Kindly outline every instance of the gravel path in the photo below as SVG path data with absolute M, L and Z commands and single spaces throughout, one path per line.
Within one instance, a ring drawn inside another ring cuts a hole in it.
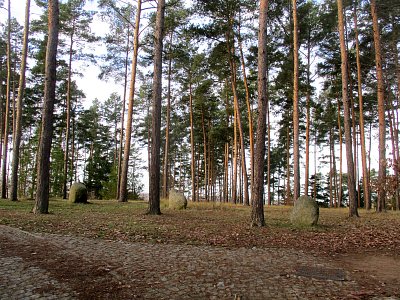
M 33 234 L 5 226 L 0 226 L 0 299 L 189 299 L 331 299 L 356 298 L 359 286 L 349 273 L 328 263 L 322 258 L 318 258 L 302 252 L 296 252 L 285 249 L 230 249 L 214 247 L 164 244 L 131 243 L 48 234 Z

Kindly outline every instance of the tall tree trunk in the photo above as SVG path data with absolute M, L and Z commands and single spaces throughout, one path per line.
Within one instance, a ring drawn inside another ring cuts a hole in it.
M 293 20 L 293 49 L 294 67 L 293 90 L 293 127 L 294 131 L 293 142 L 293 159 L 294 185 L 293 202 L 299 198 L 300 194 L 300 164 L 299 141 L 299 98 L 298 94 L 299 84 L 298 82 L 299 78 L 299 70 L 298 53 L 299 49 L 298 32 L 297 7 L 296 0 L 292 0 Z
M 118 154 L 118 160 L 117 181 L 117 188 L 116 199 L 119 199 L 120 190 L 121 174 L 122 158 L 123 152 L 124 128 L 125 124 L 124 123 L 125 114 L 126 100 L 127 89 L 128 69 L 128 58 L 129 54 L 130 36 L 130 24 L 128 25 L 127 40 L 125 56 L 125 60 L 124 67 L 125 67 L 124 74 L 124 81 L 123 100 L 121 112 L 121 120 L 120 125 L 121 129 L 120 136 L 120 140 Z
M 158 0 L 155 35 L 154 48 L 154 69 L 152 105 L 152 131 L 151 162 L 149 176 L 150 174 L 149 197 L 149 209 L 148 213 L 152 215 L 157 215 L 161 214 L 160 207 L 160 145 L 161 141 L 160 137 L 161 133 L 161 109 L 162 87 L 162 58 L 163 44 L 164 26 L 165 4 L 165 0 Z
M 229 176 L 229 144 L 227 141 L 225 144 L 224 167 L 224 184 L 223 182 L 224 188 L 224 202 L 228 202 L 229 200 L 228 188 Z
M 371 209 L 370 198 L 371 200 L 370 193 L 370 185 L 369 176 L 367 168 L 366 150 L 365 141 L 365 131 L 363 105 L 362 81 L 361 68 L 360 54 L 359 47 L 358 28 L 357 11 L 357 2 L 354 5 L 354 28 L 355 32 L 356 52 L 357 71 L 358 85 L 359 110 L 360 133 L 361 151 L 362 165 L 363 181 L 364 201 L 364 205 L 367 210 Z
M 338 195 L 339 194 L 338 198 L 339 206 L 340 207 L 342 203 L 343 189 L 343 174 L 342 170 L 343 164 L 343 145 L 342 130 L 340 113 L 341 111 L 340 102 L 339 97 L 337 101 L 338 107 L 338 117 L 337 115 L 338 121 L 338 125 L 339 145 L 339 191 Z
M 197 199 L 196 198 L 196 192 L 195 171 L 195 155 L 194 134 L 194 130 L 193 109 L 193 100 L 192 89 L 191 74 L 189 74 L 189 104 L 190 124 L 190 133 L 191 153 L 191 186 L 192 200 L 194 203 Z
M 71 116 L 70 118 L 71 104 L 71 88 L 72 66 L 72 59 L 74 39 L 75 26 L 75 22 L 73 19 L 73 24 L 70 39 L 69 55 L 68 72 L 67 86 L 66 103 L 66 126 L 65 141 L 64 164 L 63 173 L 64 171 L 63 178 L 63 199 L 67 199 L 67 182 L 69 162 L 69 150 L 70 128 L 70 122 Z
M 208 188 L 207 184 L 208 180 L 208 161 L 207 148 L 207 142 L 205 126 L 204 114 L 204 110 L 202 110 L 202 114 L 201 116 L 202 120 L 202 124 L 203 142 L 203 154 L 204 174 L 204 198 L 207 202 L 208 200 Z
M 26 66 L 28 47 L 29 26 L 30 8 L 30 0 L 26 0 L 25 13 L 24 31 L 23 40 L 23 46 L 22 50 L 20 71 L 19 88 L 17 102 L 17 111 L 16 122 L 15 137 L 13 143 L 12 175 L 11 182 L 11 192 L 10 197 L 12 201 L 17 201 L 18 197 L 18 174 L 20 154 L 20 147 L 22 135 L 22 117 L 23 99 L 25 87 L 25 82 Z
M 237 85 L 236 76 L 237 68 L 235 63 L 233 57 L 235 50 L 234 43 L 234 39 L 231 31 L 227 33 L 227 38 L 228 54 L 231 72 L 231 85 L 234 99 L 235 123 L 237 127 L 235 126 L 235 130 L 236 132 L 236 127 L 239 131 L 240 146 L 242 151 L 241 160 L 241 167 L 244 178 L 244 204 L 249 205 L 248 179 L 245 155 L 244 136 L 240 115 L 239 100 L 237 89 Z M 236 143 L 235 149 L 237 154 L 237 139 L 235 145 Z M 234 199 L 234 203 L 236 203 L 236 199 Z M 235 133 L 235 140 L 237 137 Z
M 390 96 L 390 92 L 389 95 L 388 100 L 390 109 L 387 111 L 388 119 L 389 124 L 390 136 L 392 151 L 392 156 L 393 164 L 392 168 L 394 169 L 394 176 L 395 184 L 394 189 L 395 187 L 394 194 L 394 206 L 393 206 L 396 210 L 398 209 L 397 205 L 398 201 L 398 190 L 397 186 L 398 176 L 398 172 L 397 163 L 398 159 L 396 155 L 395 133 L 395 121 L 394 114 L 392 117 L 393 105 L 393 100 Z
M 304 178 L 305 176 L 304 194 L 308 197 L 309 183 L 309 171 L 310 165 L 309 161 L 310 153 L 310 116 L 311 96 L 311 92 L 310 88 L 311 82 L 311 69 L 310 71 L 311 65 L 311 40 L 310 31 L 308 32 L 307 43 L 307 81 L 306 104 L 306 134 L 305 139 L 306 137 L 305 166 L 305 173 Z
M 377 211 L 381 212 L 385 210 L 385 204 L 386 192 L 385 188 L 386 178 L 386 133 L 385 110 L 384 88 L 381 51 L 380 38 L 380 34 L 378 20 L 376 3 L 375 0 L 370 1 L 371 8 L 371 12 L 373 23 L 374 41 L 375 55 L 376 71 L 378 90 L 377 89 L 378 101 L 378 109 L 379 131 L 379 160 L 378 183 L 378 188 Z
M 268 197 L 268 206 L 272 206 L 272 201 L 271 196 L 272 198 L 271 191 L 271 152 L 271 137 L 270 130 L 271 132 L 270 117 L 270 111 L 269 102 L 268 100 L 267 107 L 267 133 L 268 137 L 267 146 L 267 185 L 268 193 L 267 191 Z M 268 70 L 267 72 L 267 81 L 268 79 Z
M 294 201 L 292 198 L 291 188 L 290 183 L 290 135 L 289 126 L 287 127 L 286 148 L 286 167 L 287 165 L 286 172 L 286 190 L 285 205 L 289 205 L 294 203 Z
M 234 133 L 232 152 L 232 166 L 233 170 L 232 183 L 232 196 L 231 200 L 234 205 L 237 201 L 237 151 L 237 124 L 236 109 L 234 109 L 234 121 L 233 125 L 234 129 Z
M 342 96 L 344 108 L 344 120 L 345 134 L 346 154 L 348 179 L 347 181 L 348 185 L 349 199 L 349 217 L 358 216 L 357 205 L 357 200 L 355 196 L 355 189 L 354 166 L 352 148 L 352 135 L 351 131 L 350 108 L 348 96 L 348 82 L 347 59 L 347 53 L 346 49 L 344 28 L 343 5 L 342 0 L 337 0 L 338 8 L 338 25 L 340 38 L 341 60 L 342 86 Z
M 317 184 L 317 142 L 318 138 L 317 133 L 317 129 L 315 125 L 314 147 L 314 173 L 313 194 L 313 198 L 316 202 L 317 190 L 316 192 Z
M 9 124 L 9 115 L 11 91 L 11 75 L 12 77 L 11 70 L 11 7 L 10 0 L 8 0 L 8 17 L 7 40 L 7 44 L 6 48 L 7 52 L 7 76 L 6 99 L 5 111 L 4 124 L 3 146 L 2 169 L 2 184 L 1 197 L 6 200 L 7 196 L 7 166 L 8 146 Z
M 400 170 L 400 164 L 399 141 L 399 110 L 397 109 L 394 112 L 394 105 L 392 105 L 392 111 L 394 123 L 394 135 L 396 150 L 396 158 L 397 158 L 395 166 L 396 170 L 395 172 L 396 180 L 396 184 L 397 188 L 396 195 L 397 202 L 396 203 L 397 210 L 400 210 L 400 180 L 399 176 Z M 398 29 L 394 38 L 393 39 L 393 46 L 396 59 L 395 60 L 396 71 L 397 83 L 397 93 L 396 97 L 397 103 L 397 107 L 398 109 L 400 97 L 400 72 L 399 55 L 397 47 L 397 42 L 399 34 Z M 394 23 L 394 19 L 392 22 Z
M 4 129 L 4 121 L 3 117 L 4 113 L 3 108 L 4 105 L 3 100 L 3 86 L 2 84 L 3 80 L 2 75 L 3 67 L 2 60 L 0 60 L 0 164 L 1 166 L 2 156 L 3 139 Z
M 77 171 L 76 165 L 75 165 L 77 160 L 76 156 L 77 152 L 75 146 L 76 138 L 75 129 L 76 131 L 75 120 L 75 115 L 76 107 L 74 107 L 73 112 L 74 112 L 72 116 L 72 132 L 71 151 L 71 165 L 72 173 L 71 180 L 70 184 L 72 184 L 72 181 L 77 181 L 76 175 Z
M 266 58 L 267 54 L 267 22 L 268 0 L 261 0 L 260 3 L 259 26 L 258 41 L 258 108 L 257 129 L 256 144 L 254 162 L 254 187 L 252 195 L 252 202 L 251 225 L 254 226 L 265 226 L 264 211 L 264 201 L 263 197 L 264 193 L 264 171 L 265 149 L 266 116 L 267 106 L 267 62 Z
M 171 86 L 172 64 L 172 41 L 173 33 L 171 30 L 170 37 L 169 57 L 168 62 L 168 74 L 167 97 L 166 117 L 165 142 L 164 155 L 163 178 L 163 182 L 162 186 L 163 186 L 162 195 L 163 199 L 168 197 L 169 183 L 168 176 L 169 178 L 169 141 L 170 121 L 170 117 L 171 95 Z
M 333 176 L 334 172 L 333 171 L 333 162 L 334 148 L 333 129 L 331 128 L 329 132 L 330 150 L 330 167 L 329 186 L 329 197 L 330 203 L 329 207 L 333 208 Z
M 121 167 L 121 171 L 120 186 L 118 202 L 127 202 L 128 200 L 127 182 L 128 180 L 127 176 L 129 167 L 129 160 L 131 143 L 132 129 L 133 110 L 135 89 L 137 66 L 137 62 L 139 45 L 139 31 L 141 12 L 141 7 L 142 1 L 138 0 L 137 4 L 137 8 L 135 20 L 134 41 L 134 45 L 132 63 L 132 67 L 130 85 L 129 99 L 127 120 L 125 129 L 126 135 L 123 159 Z
M 251 174 L 250 178 L 251 188 L 252 190 L 254 183 L 254 136 L 253 123 L 252 110 L 250 100 L 250 93 L 248 84 L 247 80 L 245 60 L 244 59 L 243 50 L 240 32 L 240 27 L 239 25 L 238 32 L 239 30 L 238 37 L 238 42 L 240 54 L 243 76 L 243 81 L 245 89 L 246 103 L 248 115 L 249 133 L 250 158 L 250 168 Z
M 59 18 L 59 9 L 58 0 L 48 0 L 48 39 L 46 51 L 45 78 L 44 97 L 42 113 L 42 122 L 40 140 L 38 148 L 37 179 L 36 202 L 32 212 L 36 213 L 48 213 L 49 197 L 49 170 L 51 146 L 53 131 L 53 115 L 55 98 L 56 80 L 56 58 L 58 42 Z

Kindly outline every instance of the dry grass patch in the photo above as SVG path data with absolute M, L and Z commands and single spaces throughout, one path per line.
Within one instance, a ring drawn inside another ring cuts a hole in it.
M 400 213 L 391 211 L 379 214 L 360 210 L 360 218 L 348 218 L 348 210 L 343 208 L 337 209 L 320 209 L 319 226 L 304 229 L 291 226 L 289 219 L 291 206 L 265 207 L 265 213 L 267 226 L 263 228 L 250 228 L 249 223 L 251 208 L 239 205 L 212 203 L 189 203 L 186 210 L 178 211 L 170 210 L 162 203 L 162 216 L 146 216 L 147 203 L 139 201 L 124 203 L 113 201 L 93 201 L 87 205 L 73 205 L 62 199 L 53 199 L 50 203 L 50 215 L 35 215 L 31 213 L 33 201 L 26 200 L 18 202 L 0 200 L 0 224 L 17 227 L 27 231 L 79 235 L 96 238 L 163 243 L 210 245 L 229 247 L 270 247 L 295 249 L 330 256 L 334 256 L 340 253 L 379 251 L 392 254 L 399 253 L 400 247 L 399 231 L 400 225 Z

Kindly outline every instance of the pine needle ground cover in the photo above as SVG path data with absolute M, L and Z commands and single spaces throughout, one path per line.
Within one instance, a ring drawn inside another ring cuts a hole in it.
M 16 227 L 26 231 L 78 235 L 95 238 L 129 241 L 221 246 L 226 247 L 261 247 L 290 248 L 333 257 L 339 254 L 375 252 L 398 255 L 400 248 L 399 230 L 400 226 L 400 213 L 389 211 L 382 214 L 360 210 L 360 218 L 348 218 L 348 209 L 321 209 L 318 226 L 307 228 L 297 228 L 292 226 L 289 220 L 292 207 L 265 207 L 266 228 L 251 228 L 249 224 L 250 208 L 239 205 L 189 202 L 188 209 L 181 211 L 170 210 L 165 203 L 160 216 L 146 216 L 147 203 L 138 201 L 125 203 L 119 203 L 115 201 L 93 201 L 86 205 L 73 205 L 64 200 L 52 199 L 50 205 L 50 213 L 46 215 L 35 215 L 31 213 L 33 201 L 25 200 L 17 202 L 0 201 L 0 224 Z

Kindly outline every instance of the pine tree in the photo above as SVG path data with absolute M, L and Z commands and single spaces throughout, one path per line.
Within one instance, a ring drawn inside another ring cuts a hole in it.
M 41 136 L 39 146 L 38 155 L 39 159 L 38 164 L 37 181 L 36 202 L 32 212 L 37 213 L 48 213 L 49 199 L 49 173 L 50 155 L 53 130 L 53 116 L 56 85 L 56 58 L 58 42 L 59 10 L 58 0 L 48 0 L 48 38 L 46 54 L 45 81 L 44 96 L 44 100 L 42 112 L 42 119 Z

